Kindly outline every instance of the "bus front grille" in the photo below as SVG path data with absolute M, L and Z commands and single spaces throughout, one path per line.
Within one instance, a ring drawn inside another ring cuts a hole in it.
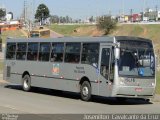
M 7 75 L 7 77 L 10 77 L 11 67 L 9 66 L 7 66 L 7 71 L 6 69 Z

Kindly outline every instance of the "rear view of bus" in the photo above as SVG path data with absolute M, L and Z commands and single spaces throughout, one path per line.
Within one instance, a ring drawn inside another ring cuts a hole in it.
M 119 47 L 117 47 L 118 51 L 116 54 L 118 54 L 117 61 L 117 66 L 114 67 L 116 68 L 118 73 L 115 76 L 115 87 L 113 91 L 115 91 L 116 92 L 112 92 L 118 97 L 125 97 L 146 98 L 146 99 L 150 98 L 154 96 L 155 86 L 156 86 L 155 69 L 155 57 L 152 42 L 149 40 L 141 38 L 128 37 L 124 37 L 120 36 L 122 37 L 116 37 L 116 41 L 119 43 Z

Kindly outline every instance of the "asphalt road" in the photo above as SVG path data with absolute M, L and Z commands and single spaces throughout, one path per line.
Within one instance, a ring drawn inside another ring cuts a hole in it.
M 0 113 L 12 113 L 39 114 L 87 114 L 92 113 L 97 114 L 124 113 L 132 114 L 135 113 L 139 114 L 152 113 L 160 113 L 160 104 L 159 102 L 149 103 L 142 100 L 128 100 L 125 102 L 119 102 L 115 99 L 113 98 L 97 97 L 95 96 L 92 101 L 93 102 L 85 102 L 80 100 L 80 96 L 79 95 L 74 93 L 66 92 L 55 91 L 47 89 L 33 88 L 34 89 L 30 92 L 26 92 L 22 91 L 20 86 L 13 85 L 9 85 L 2 83 L 0 83 Z

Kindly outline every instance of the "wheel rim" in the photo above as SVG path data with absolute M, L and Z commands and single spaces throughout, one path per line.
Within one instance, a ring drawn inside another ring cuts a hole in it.
M 88 96 L 89 91 L 87 86 L 83 87 L 82 91 L 83 95 L 84 96 Z
M 29 87 L 28 82 L 29 82 L 27 78 L 25 78 L 24 81 L 24 88 L 28 88 Z

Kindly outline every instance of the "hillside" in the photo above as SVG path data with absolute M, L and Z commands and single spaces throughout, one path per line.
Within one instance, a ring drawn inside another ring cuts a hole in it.
M 110 33 L 110 35 L 129 36 L 137 36 L 152 39 L 150 40 L 154 40 L 153 41 L 157 52 L 160 47 L 160 35 L 159 33 L 160 29 L 160 25 L 141 25 L 137 24 L 131 25 L 121 25 L 119 24 L 115 30 Z M 49 28 L 52 29 L 52 30 L 64 35 L 65 36 L 101 36 L 103 35 L 103 31 L 98 30 L 96 26 L 94 25 L 53 25 Z
M 160 35 L 159 33 L 160 29 L 160 25 L 121 25 L 117 26 L 116 30 L 111 33 L 111 35 L 120 35 L 133 36 L 137 36 L 151 39 L 152 41 L 153 39 L 153 44 L 154 42 L 155 48 L 156 50 L 160 49 Z

